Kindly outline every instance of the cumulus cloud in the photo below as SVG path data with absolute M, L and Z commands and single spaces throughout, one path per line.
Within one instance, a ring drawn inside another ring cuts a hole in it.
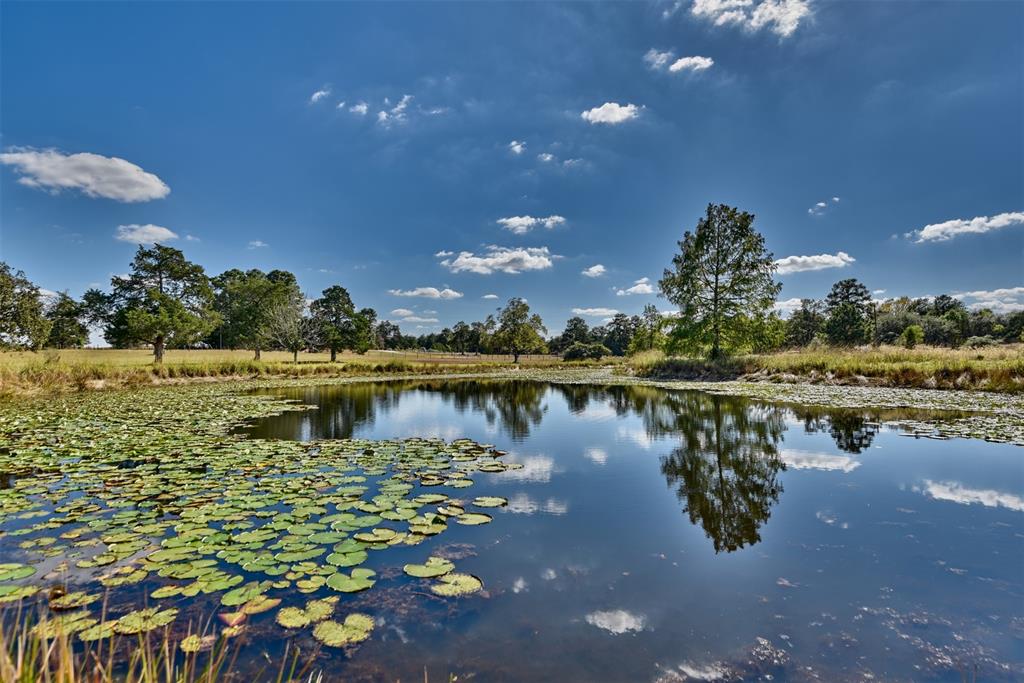
M 179 236 L 169 229 L 161 226 L 150 224 L 130 224 L 118 226 L 115 235 L 116 240 L 142 245 L 149 245 L 176 240 Z
M 498 295 L 491 293 L 482 296 L 483 299 L 492 300 L 499 299 Z
M 845 267 L 855 262 L 855 259 L 843 251 L 839 251 L 835 254 L 803 255 L 795 255 L 776 260 L 777 272 L 783 275 L 793 273 Z
M 775 302 L 774 309 L 780 316 L 786 318 L 801 307 L 801 298 L 792 298 L 784 300 Z
M 590 613 L 585 616 L 587 623 L 613 634 L 617 635 L 644 630 L 645 616 L 619 609 L 619 610 L 597 611 Z
M 62 190 L 78 190 L 91 197 L 102 197 L 128 203 L 141 202 L 166 197 L 171 189 L 157 176 L 124 159 L 88 153 L 66 154 L 55 149 L 37 149 L 25 147 L 14 147 L 0 155 L 0 163 L 13 167 L 19 176 L 18 182 L 26 186 L 58 193 Z
M 1024 310 L 1024 287 L 1002 288 L 991 290 L 978 290 L 953 294 L 953 296 L 963 301 L 969 310 L 978 310 L 987 309 L 999 314 L 1009 313 Z
M 572 312 L 577 315 L 592 317 L 610 317 L 615 315 L 620 312 L 616 309 L 600 307 L 593 307 L 589 308 L 573 308 Z
M 690 10 L 692 15 L 711 22 L 717 26 L 733 25 L 738 26 L 749 32 L 756 32 L 766 28 L 782 38 L 792 36 L 802 21 L 810 17 L 812 13 L 810 0 L 763 0 L 759 2 L 755 0 L 694 0 Z
M 654 70 L 659 70 L 663 69 L 672 61 L 674 54 L 670 51 L 659 51 L 654 48 L 650 48 L 645 54 L 643 58 L 648 67 Z
M 845 473 L 851 472 L 860 466 L 860 462 L 849 456 L 834 455 L 830 454 L 787 449 L 783 449 L 780 455 L 783 462 L 794 469 L 813 469 L 827 471 L 837 471 Z
M 418 297 L 449 300 L 463 297 L 463 293 L 457 291 L 449 288 L 441 289 L 434 287 L 418 287 L 410 290 L 394 289 L 388 290 L 389 294 L 402 297 Z
M 542 270 L 552 268 L 556 256 L 551 254 L 547 247 L 525 248 L 512 248 L 493 245 L 487 245 L 484 253 L 479 255 L 463 250 L 454 258 L 445 258 L 440 263 L 454 273 L 469 272 L 486 275 L 498 272 L 517 274 L 525 271 Z
M 567 222 L 565 218 L 559 215 L 552 215 L 545 217 L 536 217 L 528 216 L 516 216 L 501 218 L 497 219 L 498 224 L 515 234 L 523 234 L 527 233 L 535 227 L 542 226 L 545 228 L 550 229 L 563 225 Z
M 652 285 L 651 285 L 648 277 L 637 279 L 631 287 L 617 290 L 617 296 L 623 296 L 645 294 L 653 294 L 654 292 Z
M 311 96 L 309 100 L 309 104 L 314 104 L 324 99 L 329 96 L 331 92 L 329 88 L 325 87 L 314 92 Z
M 817 202 L 807 210 L 808 214 L 814 216 L 821 216 L 825 214 L 831 204 L 838 204 L 841 199 L 837 196 L 833 196 L 830 201 L 821 201 Z
M 990 489 L 969 488 L 958 482 L 940 482 L 925 480 L 923 487 L 914 489 L 933 499 L 968 505 L 979 504 L 985 507 L 1002 507 L 1013 511 L 1024 512 L 1024 498 L 1011 493 Z
M 542 162 L 546 163 L 550 163 L 555 161 L 556 159 L 555 155 L 547 152 L 544 152 L 537 155 L 537 159 Z
M 413 95 L 405 94 L 396 105 L 389 110 L 379 110 L 377 116 L 377 123 L 386 128 L 398 123 L 405 123 L 407 119 L 407 110 L 409 105 L 413 99 Z M 385 100 L 385 104 L 388 104 L 389 100 Z
M 581 271 L 582 275 L 591 278 L 597 278 L 603 276 L 606 272 L 606 268 L 601 264 L 596 264 Z
M 675 73 L 683 71 L 698 72 L 708 69 L 715 64 L 712 58 L 701 56 L 687 56 L 679 59 L 672 63 L 668 68 L 669 71 Z
M 507 147 L 511 153 L 518 156 L 524 153 L 526 148 L 526 143 L 521 141 L 513 140 L 508 143 Z
M 633 104 L 622 105 L 614 102 L 607 102 L 602 105 L 588 110 L 581 113 L 581 118 L 592 124 L 606 124 L 613 125 L 620 124 L 635 118 L 639 115 L 640 108 Z
M 972 219 L 953 219 L 940 223 L 927 225 L 922 229 L 904 234 L 907 238 L 911 238 L 918 243 L 934 241 L 947 241 L 964 234 L 982 234 L 1009 227 L 1024 225 L 1024 212 L 1008 212 L 989 217 L 985 216 L 976 217 Z
M 348 111 L 353 114 L 361 116 L 365 116 L 368 112 L 369 108 L 368 104 L 364 101 L 361 101 L 356 104 L 349 107 Z

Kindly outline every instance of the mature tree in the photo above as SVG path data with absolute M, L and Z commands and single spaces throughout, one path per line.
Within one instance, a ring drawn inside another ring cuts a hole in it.
M 563 343 L 566 347 L 570 346 L 574 343 L 587 343 L 589 340 L 590 329 L 586 321 L 582 318 L 578 316 L 574 316 L 567 321 L 562 336 Z
M 355 329 L 352 349 L 360 354 L 366 353 L 369 349 L 378 347 L 377 346 L 373 332 L 376 325 L 377 315 L 375 309 L 367 307 L 358 311 L 355 316 L 354 321 Z
M 0 261 L 0 346 L 12 348 L 26 348 L 37 350 L 44 345 L 50 332 L 51 322 L 45 316 L 39 288 L 29 280 L 22 271 L 13 271 L 8 264 Z
M 54 297 L 46 308 L 46 317 L 52 324 L 47 342 L 47 346 L 60 349 L 71 348 L 80 348 L 88 342 L 89 336 L 89 331 L 87 326 L 83 321 L 85 317 L 85 310 L 83 304 L 75 300 L 65 292 L 61 292 Z
M 646 304 L 638 320 L 635 332 L 628 349 L 629 354 L 661 348 L 666 343 L 662 329 L 664 322 L 661 314 L 653 304 Z
M 288 271 L 276 270 L 265 273 L 257 268 L 247 271 L 232 269 L 210 280 L 215 288 L 215 307 L 222 319 L 221 325 L 214 331 L 211 341 L 221 346 L 225 344 L 230 348 L 250 348 L 254 350 L 254 358 L 259 361 L 263 347 L 268 343 L 268 328 L 270 312 L 277 309 L 281 304 L 290 304 L 300 293 L 295 276 Z
M 607 326 L 607 331 L 604 341 L 604 345 L 615 355 L 620 356 L 625 354 L 631 342 L 640 319 L 635 320 L 626 314 L 619 313 L 614 315 L 612 319 Z
M 288 300 L 278 302 L 269 308 L 264 317 L 264 331 L 265 339 L 273 346 L 292 352 L 293 356 L 293 362 L 298 363 L 298 353 L 304 349 L 316 345 L 314 336 L 315 330 L 309 318 L 304 317 L 304 299 L 300 293 Z
M 851 346 L 866 343 L 871 337 L 871 316 L 872 310 L 871 295 L 867 287 L 854 278 L 848 278 L 835 283 L 826 299 L 828 318 L 825 325 L 825 333 L 830 343 L 842 346 Z
M 108 307 L 106 312 L 93 312 L 105 321 L 105 337 L 114 347 L 141 343 L 152 344 L 156 364 L 162 362 L 165 348 L 169 346 L 183 347 L 201 339 L 219 323 L 219 316 L 213 309 L 213 291 L 202 267 L 186 260 L 180 250 L 155 244 L 151 249 L 140 246 L 132 263 L 130 275 L 112 277 L 112 293 L 105 300 Z M 97 304 L 105 297 L 89 292 L 90 307 Z
M 401 348 L 402 344 L 402 336 L 401 331 L 398 325 L 388 320 L 382 320 L 377 324 L 375 334 L 380 344 L 381 348 L 392 350 Z
M 811 299 L 802 299 L 800 308 L 792 313 L 786 323 L 785 342 L 788 346 L 797 347 L 803 347 L 811 343 L 822 329 L 825 321 L 824 308 L 822 302 Z
M 539 353 L 545 351 L 545 344 L 542 336 L 546 331 L 540 316 L 536 314 L 532 314 L 526 301 L 520 298 L 511 298 L 505 308 L 498 312 L 498 326 L 495 336 L 496 346 L 502 351 L 513 355 L 515 363 L 518 363 L 520 355 L 524 353 Z
M 464 355 L 470 347 L 472 342 L 473 332 L 472 328 L 465 321 L 460 321 L 452 328 L 452 349 Z
M 350 296 L 345 288 L 336 285 L 323 290 L 321 297 L 313 302 L 310 307 L 311 315 L 317 327 L 322 346 L 330 350 L 332 362 L 336 361 L 337 351 L 355 348 L 357 331 L 357 314 Z
M 705 215 L 698 223 L 694 233 L 687 231 L 679 243 L 680 253 L 673 257 L 673 269 L 666 269 L 659 285 L 662 295 L 679 307 L 681 315 L 676 319 L 672 335 L 674 345 L 686 351 L 708 351 L 711 357 L 716 359 L 749 343 L 750 327 L 743 318 L 754 319 L 766 316 L 771 309 L 781 286 L 773 281 L 775 266 L 772 254 L 766 249 L 763 236 L 753 228 L 754 215 L 723 204 L 717 205 L 709 204 Z

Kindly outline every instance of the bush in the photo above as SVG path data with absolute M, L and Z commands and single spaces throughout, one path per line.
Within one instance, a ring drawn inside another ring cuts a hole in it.
M 605 356 L 612 355 L 612 352 L 605 345 L 598 343 L 586 343 L 576 342 L 569 346 L 563 354 L 563 360 L 569 361 L 578 360 L 598 360 Z
M 923 330 L 920 325 L 914 324 L 906 327 L 899 337 L 899 341 L 900 345 L 908 349 L 912 349 L 924 340 L 925 335 Z
M 953 347 L 957 346 L 960 338 L 960 333 L 959 329 L 955 323 L 947 319 L 933 316 L 927 316 L 922 319 L 922 327 L 924 335 L 924 342 L 933 346 L 944 346 Z
M 965 346 L 972 348 L 979 348 L 997 345 L 997 341 L 992 337 L 987 335 L 985 336 L 973 336 L 968 338 L 965 342 Z
M 910 312 L 901 312 L 899 313 L 890 313 L 879 315 L 875 325 L 874 338 L 875 344 L 897 344 L 905 330 L 912 325 L 921 326 L 921 316 Z

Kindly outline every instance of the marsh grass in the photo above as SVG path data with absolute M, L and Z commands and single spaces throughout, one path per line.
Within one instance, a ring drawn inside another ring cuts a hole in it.
M 759 355 L 741 355 L 716 362 L 691 358 L 667 357 L 659 352 L 646 352 L 632 357 L 627 365 L 636 376 L 657 379 L 682 379 L 729 380 L 740 378 L 763 381 L 853 384 L 915 388 L 970 389 L 1004 392 L 1024 391 L 1024 346 L 1017 344 L 983 349 L 950 349 L 930 347 L 905 348 L 888 346 L 848 349 L 832 348 L 810 349 Z

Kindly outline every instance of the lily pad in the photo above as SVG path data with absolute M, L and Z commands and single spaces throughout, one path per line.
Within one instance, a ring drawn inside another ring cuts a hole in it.
M 472 575 L 459 573 L 451 573 L 438 578 L 438 583 L 431 585 L 431 591 L 438 595 L 449 597 L 454 597 L 471 594 L 480 591 L 483 586 L 482 580 Z
M 132 612 L 119 618 L 113 627 L 116 633 L 128 635 L 147 632 L 166 625 L 174 621 L 178 613 L 178 608 L 173 608 L 162 610 L 158 608 L 147 608 Z
M 419 578 L 433 578 L 447 574 L 454 569 L 454 564 L 449 560 L 438 557 L 431 557 L 423 564 L 406 564 L 403 568 L 406 574 Z
M 323 621 L 314 628 L 313 635 L 318 641 L 330 647 L 340 647 L 364 641 L 368 638 L 374 627 L 374 623 L 371 617 L 363 614 L 354 613 L 347 616 L 343 623 L 332 621 Z

